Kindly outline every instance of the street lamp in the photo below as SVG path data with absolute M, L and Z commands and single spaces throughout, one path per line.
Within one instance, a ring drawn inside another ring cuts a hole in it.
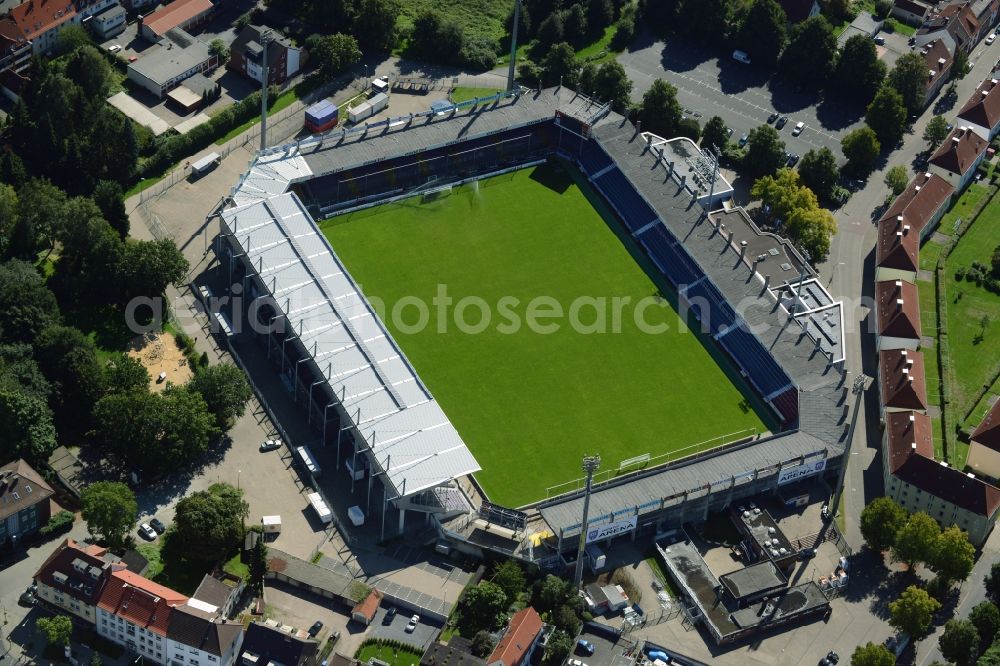
M 587 529 L 590 497 L 592 489 L 593 476 L 600 466 L 601 460 L 600 455 L 594 456 L 584 456 L 582 463 L 583 470 L 586 474 L 586 485 L 584 499 L 581 529 L 578 546 L 574 580 L 575 588 L 579 589 L 582 583 L 583 565 L 583 560 L 586 543 Z

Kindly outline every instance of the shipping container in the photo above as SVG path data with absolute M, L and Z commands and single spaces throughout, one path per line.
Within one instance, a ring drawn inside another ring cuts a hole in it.
M 316 513 L 320 521 L 325 524 L 328 524 L 332 522 L 333 518 L 332 512 L 319 493 L 315 492 L 307 495 L 310 504 Z
M 367 101 L 349 110 L 349 119 L 351 123 L 357 123 L 370 117 L 378 113 L 387 107 L 389 102 L 388 96 L 383 93 L 379 93 L 371 98 Z
M 337 106 L 328 100 L 324 99 L 306 109 L 304 125 L 306 129 L 314 133 L 324 132 L 337 125 L 339 118 L 339 110 Z

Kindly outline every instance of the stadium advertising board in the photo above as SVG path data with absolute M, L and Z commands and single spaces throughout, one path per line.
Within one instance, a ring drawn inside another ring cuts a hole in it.
M 637 517 L 633 516 L 626 520 L 613 522 L 589 529 L 587 533 L 586 542 L 587 544 L 617 536 L 621 534 L 633 531 L 637 525 Z
M 780 471 L 777 482 L 779 486 L 820 473 L 826 468 L 826 459 L 821 460 L 783 469 Z

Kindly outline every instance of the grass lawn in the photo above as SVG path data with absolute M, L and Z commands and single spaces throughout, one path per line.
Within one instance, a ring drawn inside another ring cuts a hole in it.
M 193 594 L 207 571 L 182 560 L 175 561 L 164 557 L 161 548 L 164 543 L 164 537 L 162 536 L 152 543 L 144 543 L 137 546 L 136 550 L 146 558 L 149 563 L 149 568 L 144 575 L 148 579 L 189 596 Z
M 894 32 L 909 37 L 915 35 L 917 28 L 900 21 L 892 19 L 887 19 L 885 24 L 889 24 L 890 20 L 893 28 L 892 32 Z
M 363 646 L 359 649 L 355 656 L 356 659 L 363 663 L 367 663 L 371 658 L 375 658 L 387 663 L 391 666 L 415 666 L 420 663 L 422 652 L 415 649 L 399 648 L 376 644 L 371 644 Z
M 545 497 L 547 487 L 580 478 L 579 461 L 584 454 L 602 454 L 605 470 L 616 469 L 619 460 L 649 452 L 653 457 L 748 428 L 769 428 L 754 411 L 755 399 L 717 364 L 702 338 L 688 330 L 669 303 L 658 296 L 666 289 L 650 278 L 636 260 L 649 263 L 618 230 L 601 202 L 557 167 L 544 166 L 486 180 L 429 203 L 411 199 L 329 219 L 320 226 L 366 294 L 403 313 L 401 317 L 384 317 L 390 330 L 484 469 L 476 475 L 494 502 L 515 507 Z M 447 315 L 414 332 L 415 308 L 398 309 L 401 299 L 420 299 L 434 314 L 439 287 L 454 301 Z M 654 302 L 642 315 L 647 322 L 666 325 L 665 333 L 651 334 L 636 322 L 641 310 L 626 305 L 617 318 L 612 315 L 614 298 Z M 528 324 L 537 307 L 570 315 L 543 321 L 559 330 L 545 332 Z M 604 298 L 608 332 L 576 332 L 598 320 Z M 474 334 L 457 330 L 457 313 L 481 331 Z M 483 306 L 457 307 L 465 296 L 484 300 Z
M 935 242 L 932 240 L 927 240 L 919 250 L 919 268 L 922 270 L 934 271 L 936 267 L 939 258 L 946 246 L 943 244 Z
M 415 18 L 425 9 L 434 9 L 445 19 L 453 20 L 461 26 L 466 37 L 482 37 L 499 44 L 505 35 L 504 22 L 514 7 L 514 0 L 402 0 L 396 23 L 398 28 L 405 33 L 412 29 Z M 401 44 L 393 52 L 398 55 L 405 50 L 406 44 Z
M 606 27 L 600 37 L 590 44 L 576 51 L 576 57 L 582 61 L 588 61 L 596 63 L 600 63 L 608 57 L 613 57 L 614 53 L 611 51 L 610 44 L 617 29 L 617 23 Z
M 955 233 L 955 223 L 960 220 L 966 221 L 979 201 L 988 194 L 988 187 L 972 182 L 957 202 L 953 204 L 951 209 L 943 216 L 936 232 L 949 236 Z
M 240 551 L 237 551 L 233 557 L 223 564 L 223 570 L 227 573 L 241 578 L 245 578 L 249 576 L 249 567 L 240 560 Z
M 498 88 L 480 88 L 459 86 L 454 88 L 450 94 L 450 98 L 452 103 L 456 104 L 477 98 L 487 98 L 495 95 L 502 90 Z

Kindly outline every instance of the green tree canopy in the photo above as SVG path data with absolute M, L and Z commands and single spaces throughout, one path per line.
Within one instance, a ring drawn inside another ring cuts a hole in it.
M 469 589 L 466 593 L 461 614 L 462 631 L 463 635 L 472 635 L 481 630 L 492 631 L 502 625 L 508 602 L 508 598 L 500 586 L 488 581 L 482 581 L 476 586 Z
M 909 175 L 905 166 L 901 165 L 896 165 L 888 169 L 884 178 L 884 182 L 890 189 L 893 195 L 897 196 L 905 190 L 909 180 Z
M 357 41 L 353 36 L 338 33 L 333 35 L 311 36 L 307 41 L 307 47 L 311 57 L 323 75 L 329 77 L 339 74 L 358 62 L 361 58 L 361 53 Z
M 871 38 L 863 34 L 858 34 L 848 39 L 839 57 L 833 79 L 836 86 L 847 95 L 862 104 L 868 105 L 884 81 L 886 74 L 886 66 L 878 57 L 874 42 Z
M 34 359 L 31 345 L 24 343 L 14 343 L 12 344 L 0 344 L 0 389 L 20 391 L 47 403 L 50 392 L 50 386 Z
M 28 394 L 19 387 L 8 387 L 0 386 L 0 453 L 4 460 L 12 460 L 23 457 L 35 465 L 45 464 L 57 445 L 56 431 L 54 426 L 52 413 L 44 397 Z
M 825 83 L 834 70 L 838 53 L 837 39 L 834 35 L 832 26 L 823 15 L 817 15 L 806 19 L 793 27 L 790 40 L 782 55 L 779 64 L 780 70 L 790 78 L 805 82 L 818 82 Z
M 549 612 L 566 603 L 572 593 L 572 585 L 560 578 L 551 574 L 546 576 L 543 580 L 536 584 L 532 604 L 539 612 Z
M 128 236 L 130 228 L 130 221 L 124 205 L 123 191 L 118 182 L 107 180 L 99 180 L 95 186 L 92 196 L 93 201 L 98 207 L 103 217 L 119 235 L 123 239 Z
M 51 617 L 42 617 L 36 620 L 36 626 L 42 633 L 46 640 L 47 644 L 59 646 L 69 646 L 73 628 L 71 617 L 64 615 L 56 615 Z
M 810 260 L 816 262 L 825 260 L 829 252 L 832 237 L 837 231 L 837 222 L 829 210 L 822 208 L 796 208 L 788 219 L 786 228 L 789 237 L 808 253 Z
M 866 123 L 875 133 L 881 143 L 891 148 L 895 146 L 902 135 L 906 125 L 907 111 L 903 98 L 896 90 L 888 86 L 883 86 L 876 94 L 866 111 Z
M 934 151 L 947 136 L 949 132 L 946 118 L 941 115 L 935 115 L 929 121 L 925 129 L 922 137 L 928 144 L 928 150 Z
M 1000 666 L 1000 644 L 994 644 L 982 654 L 976 663 L 979 666 Z
M 681 4 L 679 22 L 683 27 L 684 32 L 697 39 L 708 41 L 711 40 L 722 41 L 726 36 L 727 29 L 736 5 L 729 0 L 686 0 Z
M 149 391 L 150 379 L 149 373 L 140 361 L 125 354 L 121 354 L 109 360 L 105 368 L 105 383 L 107 391 L 129 394 L 135 392 L 145 393 Z
M 586 43 L 589 30 L 586 12 L 584 6 L 578 3 L 570 6 L 565 12 L 564 17 L 564 38 L 573 43 L 580 45 Z
M 728 143 L 728 138 L 727 126 L 721 117 L 717 116 L 713 116 L 707 121 L 702 130 L 701 145 L 703 149 L 708 149 L 713 147 L 719 151 L 723 151 Z
M 987 600 L 976 605 L 970 612 L 968 617 L 970 622 L 974 625 L 980 636 L 987 644 L 995 643 L 997 632 L 1000 628 L 1000 611 L 995 604 Z
M 796 210 L 818 208 L 818 202 L 814 193 L 808 188 L 801 184 L 799 175 L 795 170 L 788 168 L 782 168 L 773 176 L 765 176 L 757 180 L 751 189 L 751 198 L 760 199 L 768 209 L 771 219 L 780 220 L 786 223 Z
M 491 580 L 500 587 L 510 601 L 516 600 L 521 592 L 525 590 L 526 581 L 524 573 L 519 564 L 513 560 L 505 560 L 497 565 Z
M 677 99 L 677 89 L 669 83 L 661 79 L 656 79 L 643 96 L 640 108 L 640 116 L 643 130 L 651 132 L 665 138 L 671 138 L 676 135 L 677 128 L 682 116 L 682 108 Z
M 949 661 L 961 666 L 970 666 L 974 664 L 979 652 L 980 636 L 978 631 L 971 621 L 962 619 L 949 619 L 945 624 L 944 630 L 938 641 L 942 656 Z
M 246 405 L 254 394 L 242 370 L 229 363 L 222 363 L 199 370 L 190 381 L 189 386 L 203 398 L 210 413 L 215 416 L 217 427 L 221 430 L 227 430 L 237 418 L 244 414 Z
M 630 103 L 630 94 L 633 86 L 621 64 L 612 60 L 601 65 L 594 78 L 594 91 L 601 102 L 610 102 L 617 111 L 624 111 Z
M 19 220 L 19 210 L 17 193 L 14 187 L 0 180 L 0 258 L 7 257 L 10 245 L 10 241 Z
M 242 498 L 242 492 L 227 484 L 215 484 L 207 491 L 198 491 L 181 499 L 177 504 L 171 535 L 171 548 L 191 560 L 202 563 L 214 563 L 226 559 L 240 544 L 243 534 L 245 517 L 248 513 L 248 506 Z
M 926 91 L 927 66 L 923 56 L 918 52 L 913 51 L 900 56 L 896 61 L 887 78 L 888 85 L 894 89 L 900 94 L 906 111 L 910 114 L 917 114 L 923 109 Z
M 798 170 L 802 183 L 814 192 L 821 201 L 829 201 L 832 197 L 839 178 L 839 171 L 836 158 L 832 151 L 827 146 L 817 150 L 811 149 L 802 157 Z
M 107 96 L 111 81 L 111 68 L 104 56 L 93 45 L 85 45 L 75 50 L 68 58 L 66 62 L 66 75 L 80 87 L 85 97 L 92 100 L 101 99 Z
M 575 52 L 572 46 L 564 41 L 553 45 L 540 63 L 543 69 L 542 78 L 544 85 L 551 86 L 562 84 L 571 88 L 575 88 L 577 84 L 580 70 L 580 64 L 576 58 Z
M 923 512 L 917 512 L 912 514 L 898 532 L 891 553 L 893 561 L 906 563 L 911 569 L 919 562 L 930 563 L 934 561 L 940 541 L 941 531 L 937 523 L 927 514 Z
M 879 551 L 883 551 L 893 546 L 895 542 L 897 533 L 907 520 L 908 515 L 907 511 L 892 499 L 888 497 L 877 497 L 863 508 L 860 518 L 860 530 L 870 548 Z
M 925 635 L 930 625 L 934 614 L 940 609 L 941 604 L 924 590 L 915 586 L 911 586 L 905 589 L 898 599 L 889 604 L 890 616 L 889 623 L 896 629 L 907 633 L 914 638 L 919 638 Z
M 119 277 L 123 285 L 120 300 L 124 302 L 137 297 L 155 298 L 163 295 L 168 285 L 179 281 L 185 276 L 190 266 L 172 239 L 160 239 L 149 241 L 139 241 L 126 244 L 119 273 Z
M 968 534 L 955 525 L 953 525 L 941 531 L 936 544 L 933 555 L 929 563 L 931 569 L 943 580 L 948 582 L 963 581 L 967 579 L 971 572 L 975 561 L 975 549 L 968 539 Z
M 752 62 L 767 67 L 775 65 L 787 39 L 787 17 L 781 6 L 774 0 L 755 0 L 744 22 L 737 38 L 740 48 L 751 56 Z
M 0 265 L 0 339 L 5 341 L 33 343 L 43 329 L 57 324 L 61 317 L 54 294 L 48 289 L 41 275 L 30 263 L 19 260 L 11 260 Z
M 894 666 L 896 662 L 895 656 L 883 645 L 870 642 L 866 644 L 857 646 L 852 654 L 850 662 L 851 666 Z
M 539 25 L 537 33 L 537 37 L 540 48 L 545 48 L 560 42 L 566 41 L 567 37 L 565 27 L 564 14 L 560 11 L 554 11 L 545 18 Z
M 565 658 L 569 655 L 573 647 L 573 643 L 572 639 L 566 632 L 557 629 L 551 635 L 544 652 L 542 662 L 544 666 L 555 666 L 562 663 Z
M 761 125 L 750 132 L 746 146 L 747 150 L 743 164 L 748 173 L 755 178 L 773 174 L 785 164 L 785 145 L 776 130 L 771 125 Z
M 989 574 L 984 579 L 984 587 L 988 596 L 995 603 L 1000 602 L 1000 561 L 992 563 Z
M 101 481 L 89 484 L 81 491 L 82 511 L 81 515 L 87 523 L 90 534 L 106 543 L 111 549 L 118 549 L 124 544 L 129 531 L 135 522 L 138 512 L 138 507 L 135 496 L 131 489 L 124 483 Z
M 841 141 L 842 151 L 848 162 L 848 168 L 854 173 L 860 175 L 867 175 L 874 167 L 881 150 L 881 144 L 875 132 L 869 127 L 862 127 L 852 131 L 843 137 Z
M 400 10 L 399 3 L 394 0 L 362 0 L 353 31 L 364 50 L 370 50 L 382 52 L 389 52 L 395 47 L 398 40 L 398 34 L 396 23 Z
M 50 404 L 60 426 L 72 429 L 86 429 L 92 408 L 104 391 L 104 374 L 94 343 L 79 330 L 68 326 L 53 325 L 40 333 L 35 345 L 35 359 L 52 386 Z

